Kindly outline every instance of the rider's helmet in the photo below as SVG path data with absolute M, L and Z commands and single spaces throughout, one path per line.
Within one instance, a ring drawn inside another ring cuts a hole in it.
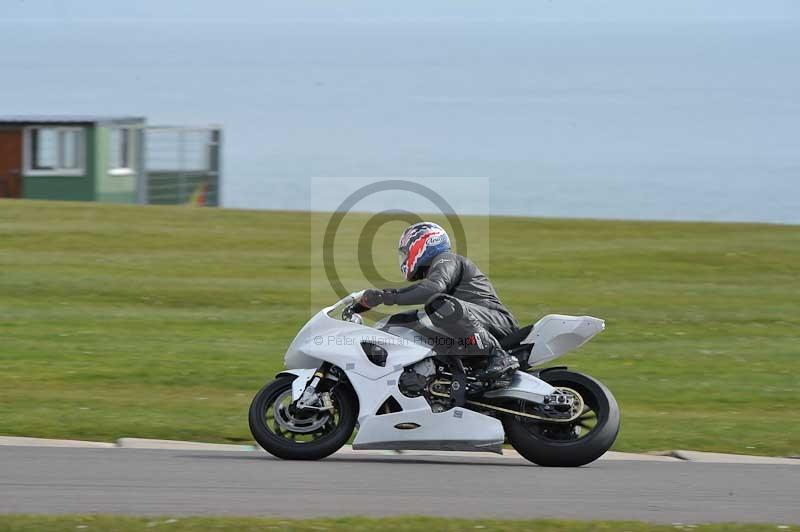
M 436 256 L 451 249 L 450 239 L 444 229 L 436 223 L 430 222 L 419 222 L 409 227 L 403 232 L 399 242 L 399 256 L 400 268 L 406 280 L 413 281 L 421 278 L 424 270 Z

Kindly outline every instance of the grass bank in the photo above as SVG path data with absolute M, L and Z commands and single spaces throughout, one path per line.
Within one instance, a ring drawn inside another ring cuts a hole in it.
M 106 440 L 127 436 L 231 442 L 250 441 L 245 414 L 252 394 L 280 368 L 285 347 L 311 311 L 311 289 L 320 283 L 310 265 L 311 217 L 306 213 L 243 211 L 2 200 L 0 210 L 0 434 Z M 615 449 L 627 451 L 681 448 L 740 453 L 787 455 L 800 453 L 800 412 L 794 406 L 800 398 L 800 227 L 747 224 L 666 223 L 495 218 L 482 222 L 490 227 L 488 269 L 501 295 L 522 322 L 530 322 L 547 313 L 590 314 L 607 319 L 607 331 L 561 363 L 591 373 L 609 385 L 623 408 L 623 428 Z M 396 268 L 396 226 L 389 224 L 378 234 L 374 249 L 382 249 L 377 266 L 388 278 Z M 344 225 L 340 240 L 354 235 Z

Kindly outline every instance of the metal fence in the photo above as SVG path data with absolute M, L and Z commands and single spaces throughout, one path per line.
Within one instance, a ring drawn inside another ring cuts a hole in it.
M 150 126 L 143 129 L 144 155 L 143 167 L 147 170 L 142 176 L 143 182 L 140 188 L 139 202 L 151 204 L 193 204 L 211 206 L 218 206 L 220 202 L 220 180 L 222 131 L 217 128 L 199 128 Z

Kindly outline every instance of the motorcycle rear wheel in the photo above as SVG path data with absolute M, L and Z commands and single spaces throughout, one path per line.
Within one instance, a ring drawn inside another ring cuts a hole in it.
M 295 376 L 282 376 L 260 389 L 251 403 L 248 419 L 251 432 L 256 441 L 263 449 L 277 457 L 289 460 L 317 460 L 333 454 L 346 443 L 355 428 L 357 413 L 357 404 L 350 389 L 338 384 L 330 391 L 334 412 L 323 412 L 312 410 L 297 410 L 292 399 L 292 383 Z
M 569 388 L 579 393 L 585 402 L 583 414 L 572 422 L 562 423 L 531 420 L 510 414 L 504 417 L 503 422 L 509 442 L 521 455 L 530 461 L 542 466 L 557 467 L 578 467 L 592 462 L 604 454 L 613 445 L 620 428 L 620 413 L 618 405 L 612 394 L 603 384 L 589 376 L 576 372 L 561 369 L 543 372 L 539 377 L 554 387 Z M 520 401 L 516 407 L 522 411 L 526 406 L 525 402 Z

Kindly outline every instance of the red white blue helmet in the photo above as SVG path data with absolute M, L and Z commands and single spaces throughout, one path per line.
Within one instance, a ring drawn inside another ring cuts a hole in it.
M 443 228 L 434 222 L 419 222 L 409 227 L 403 232 L 399 242 L 399 259 L 401 271 L 406 280 L 412 281 L 421 278 L 423 269 L 429 265 L 434 257 L 451 249 L 451 245 L 449 237 Z

